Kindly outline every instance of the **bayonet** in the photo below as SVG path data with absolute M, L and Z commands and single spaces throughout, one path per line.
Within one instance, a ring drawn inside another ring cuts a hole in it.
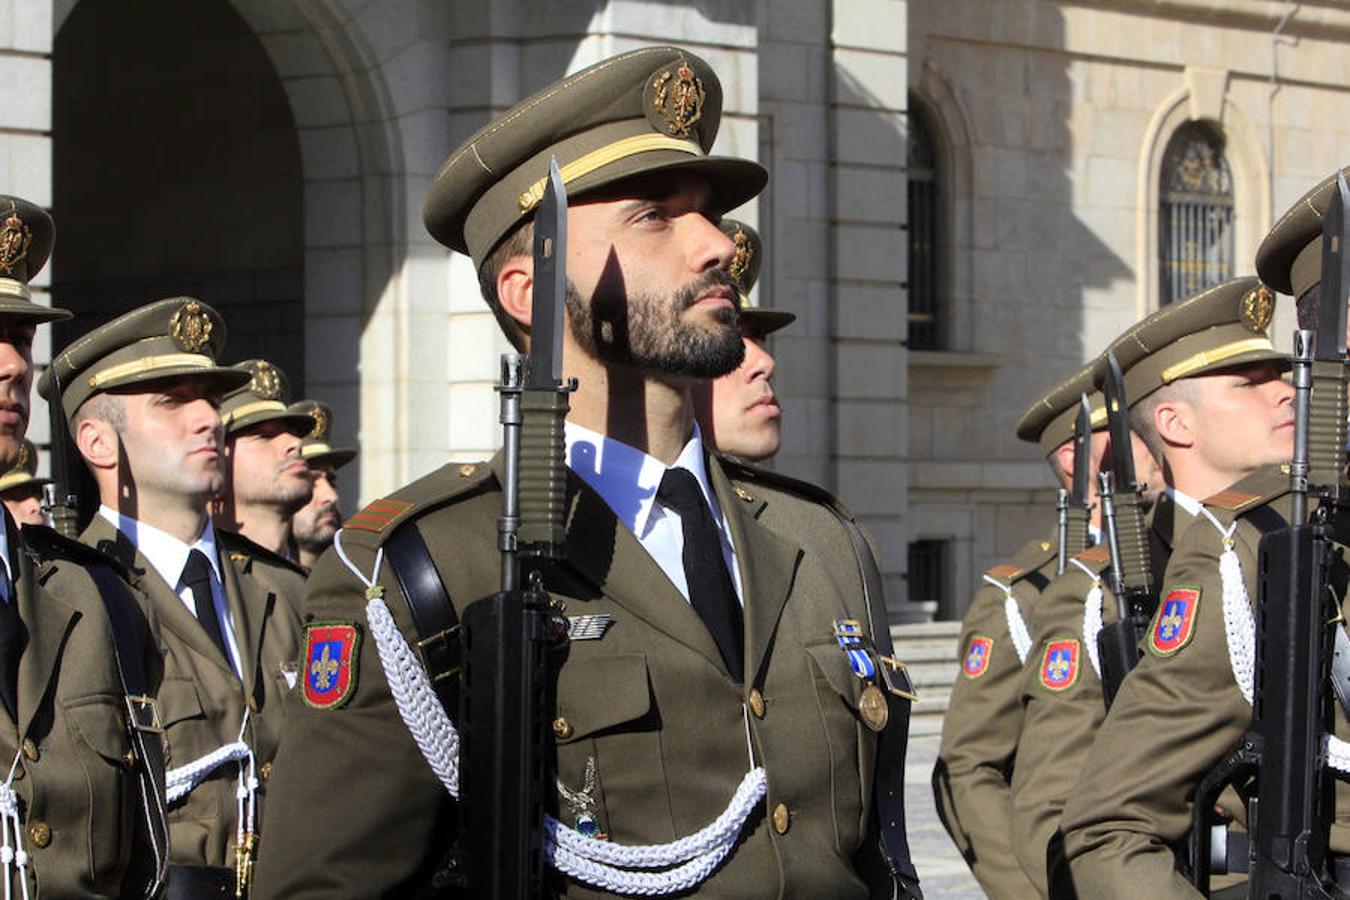
M 544 195 L 535 215 L 533 250 L 534 271 L 533 276 L 530 360 L 525 385 L 527 390 L 556 391 L 562 380 L 562 347 L 566 282 L 567 194 L 556 160 L 552 158 Z
M 1074 452 L 1074 462 L 1070 489 L 1067 500 L 1067 506 L 1061 514 L 1062 522 L 1059 537 L 1059 562 L 1060 572 L 1067 564 L 1067 560 L 1088 547 L 1089 539 L 1091 459 L 1090 446 L 1092 428 L 1090 404 L 1085 394 L 1080 396 L 1072 441 Z

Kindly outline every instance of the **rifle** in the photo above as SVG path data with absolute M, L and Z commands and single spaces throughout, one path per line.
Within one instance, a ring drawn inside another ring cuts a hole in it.
M 1204 816 L 1225 785 L 1255 774 L 1256 794 L 1249 802 L 1249 897 L 1262 900 L 1342 897 L 1327 864 L 1330 827 L 1334 812 L 1334 786 L 1322 739 L 1334 729 L 1330 684 L 1339 595 L 1332 583 L 1333 533 L 1346 505 L 1347 486 L 1344 468 L 1346 432 L 1346 309 L 1350 278 L 1350 259 L 1345 252 L 1350 187 L 1341 175 L 1322 222 L 1322 266 L 1316 332 L 1295 332 L 1294 374 L 1296 427 L 1291 467 L 1292 523 L 1263 535 L 1258 550 L 1259 608 L 1252 721 L 1240 744 L 1208 775 L 1197 790 L 1192 826 L 1190 859 L 1192 882 L 1207 890 L 1209 869 L 1209 830 Z M 1318 498 L 1318 507 L 1308 516 L 1308 495 Z
M 1080 396 L 1080 403 L 1072 438 L 1074 450 L 1074 466 L 1070 491 L 1060 490 L 1057 504 L 1058 518 L 1058 553 L 1057 566 L 1058 574 L 1062 574 L 1067 564 L 1067 560 L 1088 547 L 1090 506 L 1089 497 L 1090 471 L 1091 409 L 1085 394 Z
M 1109 709 L 1124 678 L 1138 663 L 1138 646 L 1146 631 L 1157 602 L 1152 576 L 1147 528 L 1143 506 L 1143 486 L 1136 482 L 1131 431 L 1123 375 L 1114 353 L 1107 353 L 1107 368 L 1103 384 L 1111 446 L 1111 470 L 1099 474 L 1104 530 L 1111 556 L 1110 586 L 1117 603 L 1117 620 L 1103 627 L 1097 638 L 1105 704 Z
M 546 567 L 563 555 L 566 476 L 563 424 L 576 381 L 561 379 L 567 202 L 562 178 L 555 159 L 551 163 L 546 192 L 534 219 L 534 276 L 531 350 L 527 361 L 518 354 L 503 355 L 500 387 L 504 448 L 503 509 L 498 524 L 498 547 L 501 554 L 501 591 L 468 605 L 463 615 L 463 688 L 461 692 L 462 753 L 461 826 L 468 879 L 467 896 L 489 900 L 520 900 L 545 896 L 544 816 L 553 793 L 554 749 L 551 727 L 556 703 L 555 656 L 565 644 L 567 623 L 555 610 L 542 581 Z
M 78 472 L 72 470 L 71 444 L 62 401 L 62 388 L 57 368 L 54 363 L 49 369 L 51 395 L 48 399 L 50 430 L 51 482 L 43 487 L 43 507 L 50 517 L 54 529 L 65 537 L 79 539 L 79 503 L 75 488 L 80 476 Z

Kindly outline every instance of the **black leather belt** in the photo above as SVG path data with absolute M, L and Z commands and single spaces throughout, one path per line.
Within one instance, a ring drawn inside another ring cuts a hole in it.
M 209 866 L 191 866 L 172 864 L 168 868 L 168 884 L 165 900 L 206 900 L 210 898 L 233 897 L 236 886 L 236 874 L 234 868 Z

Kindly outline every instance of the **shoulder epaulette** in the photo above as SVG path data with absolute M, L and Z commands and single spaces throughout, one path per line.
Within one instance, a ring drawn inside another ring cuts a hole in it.
M 1102 564 L 1110 561 L 1110 549 L 1103 543 L 1083 550 L 1074 556 L 1075 559 L 1087 564 Z
M 307 574 L 304 569 L 295 562 L 260 545 L 240 533 L 217 528 L 216 535 L 222 549 L 226 551 L 231 558 L 240 561 L 260 560 L 289 569 L 303 576 Z
M 1264 495 L 1229 489 L 1217 493 L 1206 498 L 1202 501 L 1204 505 L 1230 511 L 1240 511 L 1262 500 Z
M 1230 487 L 1202 500 L 1205 505 L 1213 508 L 1238 513 L 1267 502 L 1288 492 L 1290 488 L 1287 469 L 1273 465 L 1263 467 Z
M 130 575 L 125 567 L 116 559 L 104 552 L 81 542 L 64 536 L 47 526 L 25 524 L 21 528 L 23 546 L 40 561 L 45 561 L 58 559 L 73 562 L 83 566 L 103 565 L 113 569 L 123 580 L 128 580 Z
M 854 519 L 852 512 L 832 493 L 817 485 L 748 463 L 738 458 L 719 453 L 713 454 L 721 465 L 728 478 L 764 484 L 830 507 L 849 519 Z M 741 487 L 735 487 L 738 496 L 749 503 L 755 498 Z
M 1014 564 L 1001 564 L 995 566 L 988 570 L 985 574 L 989 577 L 1005 583 L 1010 583 L 1015 580 L 1027 570 Z
M 492 466 L 485 463 L 451 463 L 404 487 L 389 496 L 375 500 L 349 518 L 344 524 L 344 528 L 387 536 L 402 522 L 414 513 L 440 506 L 456 498 L 481 489 L 493 478 Z

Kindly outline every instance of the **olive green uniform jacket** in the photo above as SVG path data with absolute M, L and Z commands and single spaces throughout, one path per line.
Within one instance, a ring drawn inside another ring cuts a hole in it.
M 993 898 L 1035 898 L 1038 893 L 1014 858 L 1009 827 L 1011 811 L 1010 783 L 1022 724 L 1020 698 L 1023 664 L 1011 636 L 1003 589 L 987 583 L 978 590 L 963 623 L 961 639 L 961 670 L 952 691 L 932 782 L 939 816 L 984 890 Z M 1024 624 L 1028 623 L 1043 590 L 1057 573 L 1057 543 L 1039 538 L 1026 544 L 1009 563 L 994 567 L 986 575 L 1010 588 Z
M 665 843 L 694 833 L 721 815 L 752 764 L 746 740 L 768 775 L 767 804 L 752 813 L 732 854 L 696 891 L 701 898 L 891 897 L 875 838 L 871 796 L 876 740 L 856 713 L 862 687 L 833 636 L 833 621 L 844 616 L 866 622 L 858 566 L 847 534 L 829 509 L 747 478 L 730 481 L 716 457 L 708 461 L 708 477 L 728 522 L 743 585 L 746 684 L 732 682 L 703 621 L 597 493 L 569 472 L 565 561 L 545 583 L 568 616 L 608 612 L 615 621 L 600 640 L 572 641 L 558 680 L 557 776 L 574 791 L 583 785 L 588 759 L 596 759 L 595 814 L 611 841 L 626 845 Z M 367 622 L 365 586 L 332 551 L 316 563 L 303 609 L 306 621 L 353 623 L 363 634 L 352 670 L 356 689 L 340 708 L 299 707 L 287 724 L 271 785 L 271 824 L 286 840 L 264 843 L 257 870 L 255 899 L 408 895 L 434 874 L 453 841 L 450 800 L 411 738 L 393 701 Z M 384 587 L 384 600 L 406 641 L 416 637 L 404 599 L 388 566 L 376 574 L 376 549 L 402 523 L 418 529 L 457 608 L 498 591 L 499 456 L 491 465 L 446 466 L 355 515 L 339 535 L 339 546 L 357 568 Z M 605 896 L 567 881 L 565 897 Z M 786 523 L 781 532 L 762 524 L 772 517 Z
M 1073 883 L 1080 897 L 1194 898 L 1200 895 L 1174 868 L 1175 852 L 1183 852 L 1192 817 L 1192 798 L 1198 782 L 1234 746 L 1250 724 L 1252 710 L 1239 688 L 1232 671 L 1224 622 L 1223 595 L 1219 564 L 1224 542 L 1215 525 L 1201 515 L 1178 540 L 1161 585 L 1159 609 L 1145 639 L 1141 662 L 1125 681 L 1096 738 L 1061 818 Z M 1271 466 L 1206 500 L 1205 507 L 1226 528 L 1237 521 L 1233 542 L 1250 604 L 1257 603 L 1256 558 L 1261 531 L 1247 518 L 1258 508 L 1269 504 L 1287 516 L 1288 476 Z M 1172 597 L 1195 603 L 1192 614 L 1162 622 Z M 1345 853 L 1349 846 L 1333 832 L 1333 846 Z M 1155 638 L 1162 634 L 1176 637 L 1159 648 Z M 1241 806 L 1227 810 L 1242 821 Z M 1338 718 L 1338 734 L 1346 730 Z
M 1047 895 L 1047 851 L 1056 833 L 1064 803 L 1077 780 L 1096 733 L 1106 715 L 1102 682 L 1093 661 L 1097 635 L 1085 631 L 1085 603 L 1095 584 L 1101 588 L 1101 623 L 1108 624 L 1118 621 L 1117 602 L 1109 586 L 1110 550 L 1104 543 L 1079 553 L 1075 558 L 1087 571 L 1071 562 L 1043 593 L 1033 616 L 1034 649 L 1024 670 L 1020 696 L 1024 715 L 1012 784 L 1011 836 L 1018 861 L 1042 895 Z M 1195 519 L 1166 494 L 1162 494 L 1151 513 L 1150 541 L 1157 585 L 1176 539 Z M 1074 660 L 1070 676 L 1057 679 L 1049 670 L 1051 645 L 1071 650 Z
M 155 852 L 146 828 L 131 743 L 123 724 L 126 716 L 124 688 L 118 672 L 106 610 L 95 583 L 84 567 L 101 556 L 47 528 L 24 527 L 23 542 L 6 512 L 18 610 L 27 635 L 19 662 L 17 687 L 18 723 L 0 706 L 0 783 L 17 760 L 12 786 L 18 795 L 23 827 L 23 847 L 30 855 L 30 897 L 139 898 L 154 876 Z M 133 608 L 130 614 L 140 641 L 139 661 L 151 687 L 159 682 L 159 660 L 143 616 Z M 10 887 L 20 896 L 17 875 Z
M 114 557 L 129 570 L 164 659 L 164 677 L 157 696 L 165 731 L 166 769 L 181 767 L 239 739 L 246 709 L 250 713 L 245 739 L 254 752 L 261 779 L 256 830 L 266 841 L 265 814 L 267 783 L 296 669 L 301 629 L 294 605 L 303 589 L 303 575 L 283 560 L 230 532 L 215 529 L 224 586 L 245 671 L 243 684 L 187 606 L 131 542 L 101 516 L 95 516 L 80 539 Z M 235 866 L 238 764 L 221 765 L 170 810 L 171 862 L 196 866 Z M 288 596 L 274 587 L 288 577 L 294 586 Z

